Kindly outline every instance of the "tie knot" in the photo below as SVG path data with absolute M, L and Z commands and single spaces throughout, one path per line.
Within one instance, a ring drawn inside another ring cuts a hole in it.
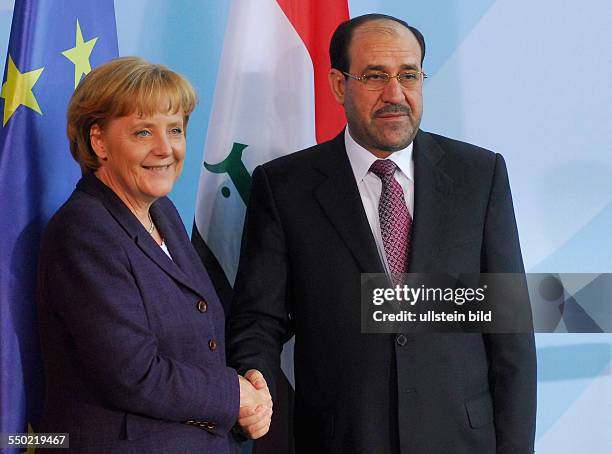
M 393 176 L 397 166 L 392 160 L 388 159 L 378 159 L 371 165 L 370 170 L 372 172 L 382 179 L 387 179 Z

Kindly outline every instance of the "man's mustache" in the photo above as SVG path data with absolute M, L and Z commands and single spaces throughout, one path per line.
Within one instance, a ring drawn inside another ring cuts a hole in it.
M 382 115 L 398 113 L 402 113 L 406 115 L 410 115 L 411 111 L 410 107 L 405 105 L 398 104 L 388 105 L 374 112 L 374 118 Z

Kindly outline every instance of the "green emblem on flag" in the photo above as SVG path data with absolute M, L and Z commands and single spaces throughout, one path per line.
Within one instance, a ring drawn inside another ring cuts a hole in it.
M 234 143 L 231 151 L 227 157 L 221 162 L 216 164 L 210 164 L 204 161 L 204 167 L 209 171 L 213 173 L 220 174 L 227 173 L 240 195 L 246 205 L 250 194 L 251 176 L 242 161 L 242 154 L 247 145 L 239 143 Z M 230 194 L 230 189 L 224 185 L 221 191 L 223 196 L 227 198 Z

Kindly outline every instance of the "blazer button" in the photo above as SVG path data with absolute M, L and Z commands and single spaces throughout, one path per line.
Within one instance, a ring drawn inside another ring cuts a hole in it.
M 199 312 L 203 313 L 207 312 L 208 307 L 207 302 L 203 300 L 199 300 L 197 303 L 197 308 Z
M 406 345 L 407 341 L 406 335 L 400 334 L 396 337 L 396 341 L 399 346 L 402 346 Z
M 214 339 L 216 338 L 211 338 L 208 343 L 209 348 L 211 351 L 215 351 L 217 347 L 217 341 Z

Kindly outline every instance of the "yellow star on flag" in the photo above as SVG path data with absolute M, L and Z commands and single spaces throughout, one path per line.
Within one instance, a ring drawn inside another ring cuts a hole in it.
M 30 447 L 25 451 L 21 451 L 21 453 L 26 454 L 33 454 L 35 453 L 35 449 L 34 447 Z M 36 434 L 35 433 L 30 423 L 28 423 L 28 434 L 32 435 Z
M 0 93 L 0 97 L 5 99 L 4 106 L 3 127 L 21 104 L 42 115 L 42 113 L 34 94 L 33 95 L 32 89 L 43 71 L 44 67 L 32 71 L 21 73 L 18 69 L 13 61 L 9 54 L 8 63 L 7 77 Z
M 87 75 L 91 70 L 91 66 L 89 60 L 90 56 L 98 38 L 96 37 L 88 41 L 84 41 L 79 21 L 77 18 L 76 33 L 76 46 L 61 53 L 75 65 L 75 69 L 74 88 L 76 88 L 83 75 Z

